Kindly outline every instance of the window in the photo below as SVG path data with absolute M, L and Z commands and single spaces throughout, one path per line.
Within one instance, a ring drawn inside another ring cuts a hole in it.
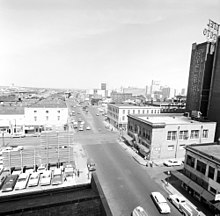
M 158 115 L 160 112 L 160 110 L 158 110 Z
M 202 137 L 204 138 L 208 138 L 208 130 L 206 128 L 204 131 L 203 129 Z
M 184 140 L 188 139 L 188 131 L 187 130 L 185 131 L 180 131 L 179 134 L 179 139 Z
M 157 111 L 157 110 L 155 110 L 154 112 L 156 115 Z
M 205 175 L 206 169 L 206 164 L 199 160 L 197 160 L 197 163 L 196 170 L 200 172 Z
M 46 113 L 49 113 L 48 109 L 47 111 L 46 109 Z
M 145 112 L 145 110 L 142 110 L 143 115 Z
M 168 150 L 174 150 L 174 145 L 168 145 Z
M 199 130 L 192 130 L 191 133 L 190 138 L 193 139 L 198 139 L 199 137 Z
M 135 110 L 133 110 L 133 114 L 135 114 Z
M 37 110 L 34 110 L 34 113 L 37 113 Z
M 147 111 L 146 109 L 148 115 L 149 112 L 148 109 Z
M 128 114 L 130 114 L 130 110 L 128 110 Z
M 34 121 L 37 121 L 37 116 L 34 116 Z
M 213 167 L 209 166 L 208 175 L 209 178 L 214 179 L 214 175 L 215 169 Z
M 125 116 L 122 116 L 122 120 L 124 121 L 125 120 Z
M 167 138 L 167 140 L 176 140 L 176 138 L 177 132 L 175 131 L 168 131 Z
M 57 116 L 58 122 L 60 120 L 60 116 Z
M 123 110 L 123 114 L 125 114 L 125 110 Z
M 195 164 L 195 158 L 191 157 L 193 156 L 187 155 L 186 164 L 194 168 Z
M 151 110 L 152 115 L 153 114 L 153 110 Z
M 47 115 L 46 118 L 47 122 L 49 119 L 49 117 Z
M 216 182 L 220 183 L 220 171 L 217 172 L 217 177 Z
M 59 113 L 60 113 L 60 110 L 56 111 Z
M 216 190 L 212 187 L 210 187 L 210 191 L 215 194 L 216 194 Z
M 138 114 L 140 114 L 140 110 L 138 110 Z

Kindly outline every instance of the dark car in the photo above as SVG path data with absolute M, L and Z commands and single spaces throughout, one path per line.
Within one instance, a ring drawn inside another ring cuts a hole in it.
M 11 191 L 14 189 L 16 182 L 18 178 L 18 175 L 10 175 L 8 176 L 7 176 L 4 183 L 2 187 L 2 192 L 6 192 Z

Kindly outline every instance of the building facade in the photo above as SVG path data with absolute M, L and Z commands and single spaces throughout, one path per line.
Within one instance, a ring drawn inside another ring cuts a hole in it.
M 68 109 L 64 101 L 57 99 L 47 99 L 49 100 L 44 100 L 25 108 L 25 127 L 26 133 L 33 133 L 40 132 L 43 130 L 50 130 L 55 129 L 59 130 L 60 128 L 62 131 L 67 124 L 68 122 Z
M 127 104 L 108 104 L 107 113 L 107 114 L 110 124 L 117 128 L 124 128 L 126 131 L 127 127 L 128 119 L 127 115 L 132 114 L 143 114 L 141 115 L 150 114 L 159 114 L 160 112 L 160 107 L 146 106 L 134 106 Z
M 112 92 L 111 95 L 112 102 L 117 103 L 115 104 L 122 103 L 127 100 L 131 100 L 133 99 L 132 94 L 133 93 L 124 93 Z
M 185 148 L 187 145 L 194 144 L 209 143 L 214 141 L 216 123 L 207 121 L 205 122 L 196 121 L 184 116 L 175 114 L 162 114 L 158 115 L 147 115 L 143 116 L 137 115 L 128 115 L 128 134 L 134 138 L 136 147 L 143 156 L 152 161 L 174 158 L 184 159 L 185 154 Z
M 177 178 L 181 180 L 182 184 L 182 187 L 186 190 L 195 198 L 212 209 L 216 214 L 220 212 L 220 145 L 212 143 L 208 144 L 186 146 L 186 150 L 184 168 L 182 173 L 178 172 L 173 173 Z

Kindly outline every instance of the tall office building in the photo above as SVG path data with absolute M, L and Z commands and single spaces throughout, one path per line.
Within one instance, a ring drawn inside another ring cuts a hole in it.
M 212 69 L 214 53 L 213 45 L 209 42 L 205 42 L 205 43 L 198 44 L 194 43 L 192 46 L 191 60 L 190 67 L 188 83 L 187 99 L 186 104 L 186 109 L 188 112 L 197 111 L 201 112 L 203 116 L 207 116 L 208 98 L 209 98 L 210 86 L 212 74 Z
M 217 39 L 217 40 L 215 48 L 215 52 L 213 65 L 212 72 L 212 77 L 210 87 L 210 95 L 208 103 L 207 116 L 209 120 L 218 122 L 217 123 L 215 141 L 219 140 L 220 136 L 220 35 Z
M 106 87 L 107 89 L 106 85 L 107 87 L 106 83 L 101 83 L 101 90 L 107 90 Z

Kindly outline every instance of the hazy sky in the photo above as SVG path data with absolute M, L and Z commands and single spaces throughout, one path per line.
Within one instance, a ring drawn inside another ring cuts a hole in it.
M 0 0 L 0 86 L 14 84 L 20 86 L 69 88 L 100 88 L 100 82 L 106 82 L 110 88 L 124 86 L 145 87 L 152 79 L 161 81 L 165 84 L 178 88 L 187 88 L 192 42 L 202 43 L 206 40 L 202 32 L 206 26 L 209 18 L 220 24 L 220 0 Z

